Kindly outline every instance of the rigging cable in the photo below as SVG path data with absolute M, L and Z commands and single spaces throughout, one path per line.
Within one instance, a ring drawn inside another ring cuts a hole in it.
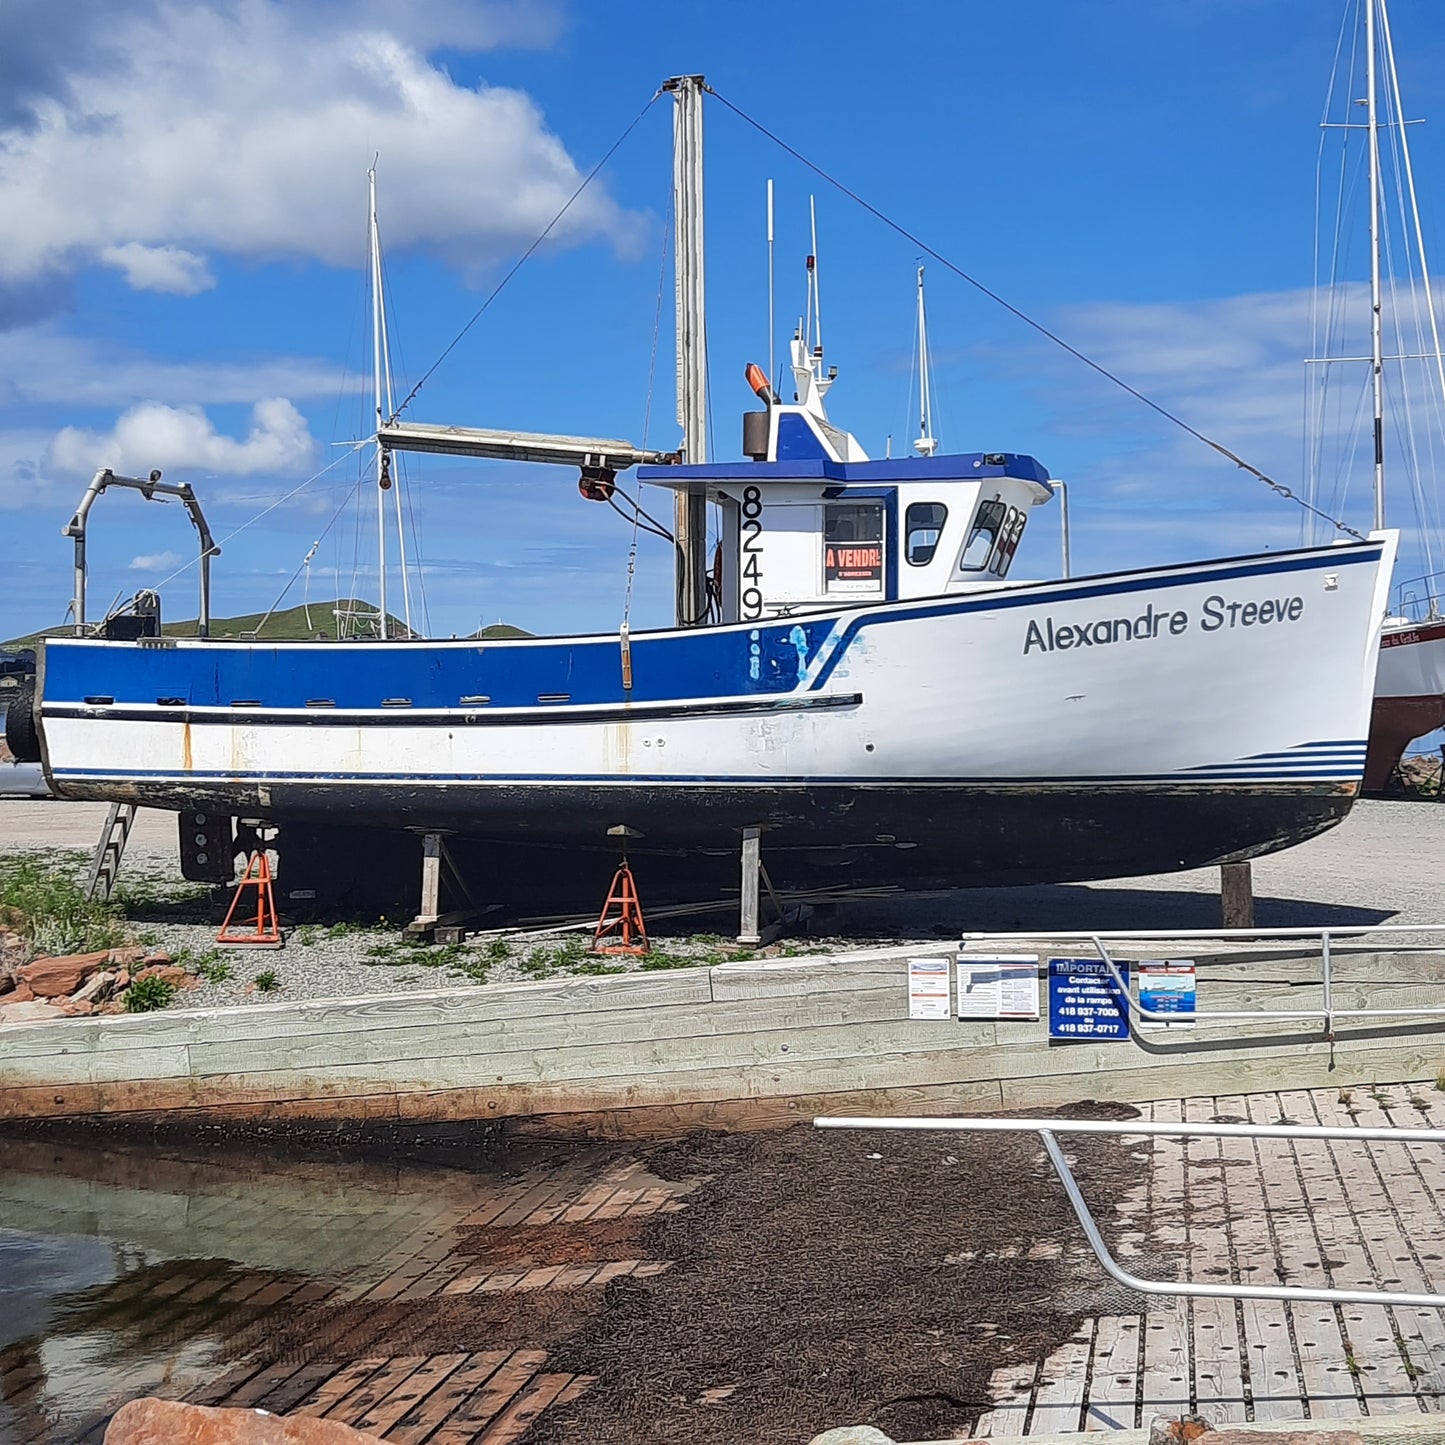
M 523 266 L 543 243 L 577 200 L 620 148 L 663 92 L 658 89 L 587 174 L 546 226 L 510 268 L 453 339 L 416 383 L 387 420 L 389 424 L 396 421 L 426 383 Z
M 1271 477 L 1142 392 L 998 294 L 829 173 L 711 86 L 705 86 L 706 91 L 735 115 L 871 215 L 1022 322 L 1159 415 L 1260 481 L 1277 495 L 1306 509 L 1338 530 L 1360 541 L 1367 540 L 1364 534 L 1320 510 L 1289 487 Z

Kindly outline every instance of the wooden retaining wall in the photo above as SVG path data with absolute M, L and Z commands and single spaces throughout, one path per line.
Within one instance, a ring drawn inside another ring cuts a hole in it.
M 191 1116 L 332 1121 L 351 1119 L 506 1121 L 520 1133 L 581 1133 L 604 1138 L 675 1133 L 694 1127 L 767 1127 L 824 1113 L 1017 1111 L 1088 1097 L 1138 1101 L 1196 1095 L 1435 1078 L 1445 1061 L 1445 1019 L 1350 1020 L 1327 1042 L 1318 1023 L 1228 1023 L 1116 1042 L 1049 1043 L 1046 1023 L 918 1021 L 908 1019 L 906 958 L 949 951 L 915 947 L 846 955 L 375 997 L 8 1025 L 0 1034 L 0 1119 Z M 1337 959 L 1335 1005 L 1403 1008 L 1445 1005 L 1445 963 L 1435 955 L 1400 952 Z M 1201 1008 L 1292 1008 L 1318 1001 L 1318 962 L 1262 955 L 1201 970 Z

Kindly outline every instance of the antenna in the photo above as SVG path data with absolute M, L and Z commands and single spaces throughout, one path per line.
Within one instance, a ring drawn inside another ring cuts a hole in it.
M 807 262 L 810 308 L 810 347 L 813 355 L 817 356 L 822 351 L 820 297 L 817 262 L 818 249 L 817 240 L 816 197 L 810 194 L 811 251 Z
M 768 269 L 768 327 L 769 385 L 776 386 L 777 379 L 775 359 L 775 299 L 774 270 L 774 181 L 770 177 L 767 182 L 767 237 Z
M 931 433 L 931 387 L 930 366 L 926 326 L 926 314 L 924 284 L 924 267 L 920 265 L 917 272 L 917 322 L 919 346 L 920 410 L 920 434 L 913 444 L 915 450 L 923 457 L 932 456 L 937 449 L 938 443 Z

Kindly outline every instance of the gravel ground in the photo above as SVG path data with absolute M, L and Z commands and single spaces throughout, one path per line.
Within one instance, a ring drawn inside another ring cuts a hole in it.
M 277 950 L 217 949 L 204 892 L 180 879 L 170 815 L 140 814 L 122 872 L 126 913 L 142 940 L 186 957 L 212 978 L 182 999 L 188 1007 L 398 992 L 644 968 L 679 967 L 754 956 L 686 921 L 675 931 L 653 924 L 654 954 L 645 960 L 587 957 L 585 932 L 506 939 L 474 939 L 461 946 L 429 948 L 401 944 L 396 926 L 306 925 L 288 931 L 287 947 Z M 1103 883 L 978 890 L 862 902 L 814 919 L 815 931 L 761 952 L 774 957 L 916 941 L 931 945 L 965 931 L 1214 927 L 1219 922 L 1216 869 Z M 1361 802 L 1342 826 L 1294 849 L 1254 862 L 1257 920 L 1260 926 L 1445 922 L 1437 862 L 1445 853 L 1445 805 L 1391 800 Z M 105 806 L 0 800 L 0 857 L 34 852 L 83 875 Z M 267 973 L 275 976 L 276 989 L 256 986 Z

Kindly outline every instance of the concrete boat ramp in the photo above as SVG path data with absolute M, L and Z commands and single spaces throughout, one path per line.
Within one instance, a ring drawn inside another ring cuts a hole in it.
M 1047 960 L 1055 954 L 1093 955 L 1088 942 L 1006 936 L 905 946 L 833 955 L 354 998 L 12 1024 L 0 1036 L 0 1119 L 288 1119 L 325 1125 L 380 1119 L 492 1122 L 516 1133 L 659 1138 L 697 1127 L 756 1130 L 828 1113 L 1026 1111 L 1078 1099 L 1083 1075 L 1090 1097 L 1138 1102 L 1227 1089 L 1354 1085 L 1435 1075 L 1445 1019 L 1445 936 L 1379 931 L 1334 937 L 1326 988 L 1319 939 L 1129 939 L 1108 945 L 1117 959 L 1197 957 L 1199 1022 L 1186 1031 L 1132 1029 L 1125 1038 L 1049 1038 Z M 954 958 L 1002 955 L 1036 960 L 1040 1018 L 955 1016 Z M 910 961 L 925 955 L 939 963 L 947 996 L 924 1018 L 911 995 Z
M 399 1445 L 509 1445 L 595 1386 L 595 1378 L 555 1364 L 548 1346 L 580 1295 L 591 1309 L 611 1281 L 661 1275 L 671 1262 L 613 1250 L 605 1264 L 566 1244 L 568 1234 L 619 1237 L 658 1213 L 691 1210 L 693 1182 L 661 1180 L 623 1152 L 587 1147 L 489 1185 L 473 1180 L 463 1194 L 445 1176 L 403 1214 L 361 1175 L 346 1180 L 354 1231 L 374 1218 L 381 1246 L 363 1271 L 338 1280 L 281 1269 L 221 1272 L 139 1269 L 109 1289 L 73 1327 L 76 1339 L 120 1332 L 132 1362 L 89 1416 L 57 1426 L 46 1372 L 64 1369 L 60 1352 L 12 1347 L 0 1352 L 0 1438 L 17 1445 L 99 1441 L 110 1411 L 140 1394 L 319 1416 L 359 1426 Z M 1053 1250 L 1091 1309 L 1072 1338 L 1046 1357 L 997 1368 L 965 1433 L 986 1438 L 1145 1428 L 1154 1416 L 1198 1412 L 1215 1422 L 1415 1421 L 1445 1410 L 1445 1324 L 1439 1311 L 1164 1298 L 1148 1302 L 1108 1284 L 1078 1233 L 1035 1246 Z M 1445 1288 L 1445 1151 L 1429 1145 L 1158 1140 L 1135 1190 L 1115 1204 L 1125 1221 L 1117 1249 L 1132 1265 L 1166 1277 L 1438 1290 Z M 1287 1091 L 1160 1100 L 1142 1112 L 1154 1120 L 1288 1122 L 1414 1128 L 1445 1114 L 1445 1098 L 1430 1085 Z M 150 1189 L 188 1190 L 188 1227 L 203 1231 L 208 1215 L 224 1220 L 231 1240 L 292 1232 L 298 1225 L 264 1189 L 208 1194 L 204 1165 L 183 1176 L 162 1159 L 148 1172 Z M 66 1163 L 63 1146 L 37 1142 L 8 1145 L 0 1197 L 0 1229 L 32 1218 L 24 1180 Z M 138 1189 L 112 1170 L 60 1200 L 58 1226 L 86 1211 L 137 1209 Z M 553 1242 L 516 1251 L 511 1265 L 478 1267 L 477 1230 Z M 229 1366 L 185 1349 L 223 1314 L 230 1322 Z M 317 1223 L 287 1246 L 323 1265 L 338 1236 Z M 487 1345 L 458 1321 L 477 1308 L 514 1322 Z M 739 1444 L 753 1438 L 746 1410 L 736 1420 Z M 1019 1262 L 1003 1256 L 993 1266 L 1004 1275 Z M 719 1410 L 736 1385 L 717 1390 Z

